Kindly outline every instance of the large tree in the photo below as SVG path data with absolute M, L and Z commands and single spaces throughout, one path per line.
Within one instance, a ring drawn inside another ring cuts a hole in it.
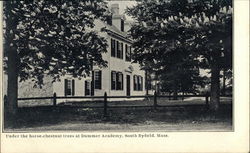
M 131 29 L 131 36 L 135 41 L 134 46 L 135 50 L 134 59 L 142 64 L 148 61 L 155 61 L 153 67 L 160 64 L 159 69 L 164 67 L 168 70 L 179 65 L 179 62 L 190 63 L 190 57 L 193 64 L 197 63 L 193 61 L 199 61 L 199 67 L 206 68 L 211 70 L 211 110 L 216 111 L 219 107 L 219 96 L 220 92 L 219 73 L 224 68 L 231 69 L 231 42 L 232 14 L 231 1 L 227 0 L 165 0 L 152 0 L 148 1 L 138 1 L 138 5 L 128 9 L 127 12 L 138 21 Z M 174 60 L 173 65 L 167 60 Z M 176 57 L 181 51 L 183 51 L 180 56 Z
M 8 112 L 15 114 L 17 109 L 18 77 L 23 81 L 31 78 L 34 80 L 36 85 L 43 85 L 43 78 L 45 73 L 53 78 L 53 82 L 60 78 L 60 76 L 67 74 L 71 74 L 75 77 L 80 77 L 84 76 L 91 71 L 91 65 L 106 66 L 107 62 L 102 59 L 102 53 L 106 52 L 107 44 L 105 39 L 98 34 L 98 32 L 93 30 L 95 20 L 100 19 L 105 20 L 108 15 L 106 3 L 101 0 L 72 1 L 62 0 L 46 1 L 48 0 L 20 1 L 11 0 L 4 2 L 4 46 L 6 66 L 8 78 L 7 94 L 8 96 Z

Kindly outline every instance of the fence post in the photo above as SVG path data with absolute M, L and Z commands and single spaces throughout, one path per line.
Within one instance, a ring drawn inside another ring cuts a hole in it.
M 104 117 L 108 116 L 107 115 L 107 93 L 105 91 L 104 96 Z
M 156 111 L 157 105 L 157 94 L 155 90 L 154 95 L 154 108 Z
M 56 106 L 56 102 L 57 104 L 56 99 L 56 93 L 54 93 L 53 96 L 53 106 Z

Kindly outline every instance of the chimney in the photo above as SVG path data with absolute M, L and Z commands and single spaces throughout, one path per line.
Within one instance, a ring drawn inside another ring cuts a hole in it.
M 112 4 L 111 7 L 111 12 L 115 15 L 119 15 L 119 4 Z
M 113 25 L 118 29 L 123 32 L 124 32 L 124 26 L 125 16 L 120 14 L 119 9 L 119 4 L 112 4 L 111 7 L 111 11 L 113 15 L 112 16 L 112 25 Z

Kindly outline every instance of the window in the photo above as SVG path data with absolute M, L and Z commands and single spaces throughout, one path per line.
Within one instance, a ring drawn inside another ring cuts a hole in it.
M 125 48 L 125 57 L 126 55 L 125 60 L 127 61 L 131 61 L 131 46 L 128 46 L 126 43 Z
M 139 86 L 138 90 L 143 91 L 143 77 L 139 76 Z
M 134 79 L 134 90 L 137 91 L 143 91 L 143 77 L 140 76 L 136 76 L 135 74 Z
M 116 81 L 117 83 L 116 90 L 123 90 L 123 74 L 121 73 L 116 73 Z
M 123 43 L 113 39 L 111 39 L 111 55 L 112 57 L 116 57 L 122 59 L 123 59 L 124 50 Z
M 90 81 L 85 81 L 85 96 L 90 95 L 91 90 L 91 86 Z
M 123 90 L 123 74 L 121 72 L 117 72 L 113 71 L 111 73 L 111 90 Z
M 120 59 L 121 53 L 121 44 L 118 40 L 117 43 L 117 55 L 116 53 L 118 59 L 119 57 Z
M 124 32 L 124 21 L 125 20 L 121 19 L 121 31 Z
M 137 77 L 138 76 L 134 76 L 134 90 L 137 91 L 138 87 L 137 88 L 138 85 L 137 80 L 138 82 Z
M 117 58 L 119 58 L 123 59 L 123 43 L 122 43 L 118 41 L 117 42 L 118 47 L 117 50 Z
M 75 81 L 74 80 L 66 79 L 64 81 L 65 88 L 64 86 L 65 96 L 74 96 L 75 94 Z
M 111 15 L 107 17 L 107 24 L 112 25 L 112 15 Z
M 102 71 L 101 70 L 97 70 L 95 71 L 94 72 L 94 89 L 101 89 L 102 83 Z
M 139 75 L 137 78 L 138 82 L 137 80 L 138 83 L 138 87 L 137 90 L 141 90 L 141 77 Z
M 111 56 L 114 57 L 116 56 L 116 43 L 114 39 L 111 39 Z
M 116 88 L 116 73 L 117 72 L 113 71 L 111 73 L 111 90 L 115 90 Z

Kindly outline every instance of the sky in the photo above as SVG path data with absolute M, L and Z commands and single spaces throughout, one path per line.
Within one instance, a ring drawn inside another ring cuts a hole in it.
M 115 1 L 111 0 L 113 1 L 108 1 L 108 5 L 109 7 L 113 4 L 119 4 L 119 8 L 120 14 L 121 14 L 125 13 L 125 9 L 128 7 L 130 7 L 136 5 L 136 1 L 123 0 L 117 1 L 113 0 Z M 126 15 L 126 19 L 128 20 L 132 20 L 132 18 Z

